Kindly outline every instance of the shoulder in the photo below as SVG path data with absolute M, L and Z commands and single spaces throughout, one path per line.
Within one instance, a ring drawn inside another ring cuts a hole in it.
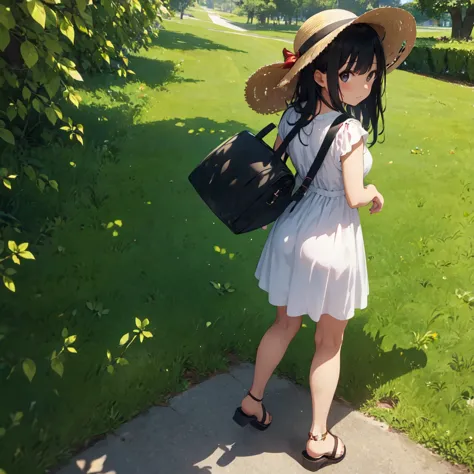
M 291 129 L 299 119 L 300 115 L 295 109 L 293 105 L 290 105 L 283 113 L 279 122 L 278 131 L 281 138 L 284 139 Z
M 368 131 L 364 129 L 360 121 L 354 118 L 350 118 L 342 124 L 336 136 L 335 145 L 337 153 L 341 156 L 350 152 L 354 146 L 362 139 L 366 146 L 368 135 Z

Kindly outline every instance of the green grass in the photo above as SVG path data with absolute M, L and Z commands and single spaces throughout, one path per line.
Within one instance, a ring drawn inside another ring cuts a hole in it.
M 2 439 L 0 459 L 5 472 L 35 474 L 66 459 L 92 437 L 109 431 L 152 404 L 162 403 L 168 395 L 186 389 L 190 380 L 226 368 L 230 352 L 252 361 L 258 342 L 275 315 L 264 293 L 258 290 L 253 273 L 267 233 L 263 231 L 235 237 L 209 213 L 187 181 L 188 172 L 220 141 L 242 129 L 258 130 L 279 116 L 259 116 L 248 108 L 243 98 L 244 81 L 256 68 L 280 59 L 281 47 L 278 42 L 210 31 L 207 22 L 168 22 L 156 45 L 129 61 L 137 79 L 128 83 L 104 75 L 88 82 L 78 119 L 86 128 L 85 146 L 52 147 L 28 151 L 29 157 L 45 162 L 50 177 L 59 180 L 61 192 L 41 195 L 24 180 L 15 184 L 21 190 L 21 205 L 16 198 L 10 204 L 25 224 L 24 235 L 11 235 L 18 242 L 29 241 L 37 261 L 23 263 L 18 269 L 16 295 L 3 291 L 0 302 L 2 355 L 0 369 L 2 392 L 0 426 L 10 427 L 10 413 L 24 412 L 20 426 L 9 428 Z M 472 175 L 472 89 L 403 72 L 389 75 L 385 143 L 374 148 L 374 168 L 369 177 L 386 197 L 386 209 L 375 217 L 361 210 L 370 276 L 370 304 L 349 323 L 343 351 L 339 395 L 453 460 L 473 466 L 474 411 L 462 396 L 474 396 L 473 368 L 453 364 L 453 354 L 470 359 L 474 342 L 473 312 L 456 294 L 456 290 L 474 291 L 474 225 Z M 308 319 L 280 366 L 280 372 L 305 385 L 313 348 L 314 326 Z M 132 345 L 125 355 L 131 365 L 118 368 L 113 376 L 106 372 L 108 348 L 117 357 L 121 335 L 132 330 L 135 317 L 149 318 L 154 338 Z M 77 335 L 77 354 L 67 354 L 63 378 L 49 370 L 49 355 L 61 347 L 63 327 Z M 30 385 L 18 366 L 6 382 L 11 367 L 25 358 L 35 359 L 39 370 Z M 428 329 L 440 335 L 424 349 L 416 348 L 413 332 L 424 334 Z M 210 281 L 230 282 L 236 293 L 219 296 Z M 87 302 L 100 301 L 110 312 L 99 317 L 86 308 Z M 101 225 L 119 219 L 124 222 L 117 237 Z M 399 403 L 391 410 L 379 408 L 376 402 L 388 398 Z M 39 229 L 56 216 L 61 218 L 38 239 Z M 226 255 L 215 252 L 215 246 L 226 249 Z M 416 146 L 424 153 L 412 154 Z

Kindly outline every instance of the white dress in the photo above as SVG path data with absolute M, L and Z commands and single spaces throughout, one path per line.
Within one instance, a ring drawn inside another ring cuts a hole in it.
M 309 315 L 316 323 L 322 314 L 328 314 L 340 320 L 346 320 L 354 316 L 354 310 L 366 308 L 369 290 L 365 249 L 358 210 L 350 208 L 345 197 L 340 157 L 351 151 L 353 145 L 363 138 L 366 144 L 368 133 L 356 119 L 350 119 L 342 125 L 320 169 L 304 197 L 290 213 L 293 205 L 289 206 L 276 222 L 271 230 L 259 261 L 256 273 L 260 288 L 268 292 L 270 305 L 287 307 L 288 316 Z M 332 122 L 338 117 L 339 112 L 329 112 L 316 117 L 300 134 L 303 145 L 297 135 L 288 146 L 288 152 L 298 173 L 297 186 L 302 182 L 312 163 Z M 279 135 L 283 140 L 292 127 L 299 117 L 293 108 L 288 108 L 279 124 Z M 364 151 L 364 177 L 369 172 L 372 165 L 372 157 L 366 145 Z

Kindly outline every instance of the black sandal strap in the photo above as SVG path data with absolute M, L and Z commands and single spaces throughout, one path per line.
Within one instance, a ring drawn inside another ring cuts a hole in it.
M 248 391 L 248 396 L 250 396 L 254 401 L 259 402 L 259 403 L 263 401 L 263 397 L 262 399 L 259 399 L 252 395 L 250 391 Z
M 262 403 L 262 407 L 263 413 L 262 418 L 260 422 L 260 423 L 264 425 L 267 417 L 267 411 L 264 405 Z
M 334 459 L 336 459 L 336 455 L 338 450 L 339 438 L 331 433 L 331 436 L 333 436 L 335 443 L 333 451 L 330 457 Z

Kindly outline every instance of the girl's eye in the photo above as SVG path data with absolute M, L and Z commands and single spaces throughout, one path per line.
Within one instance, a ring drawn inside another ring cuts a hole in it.
M 375 77 L 376 75 L 375 71 L 372 71 L 367 77 L 367 82 L 371 82 Z
M 348 72 L 343 72 L 345 73 L 341 73 L 339 77 L 342 82 L 347 83 L 349 81 L 350 77 L 350 73 Z

